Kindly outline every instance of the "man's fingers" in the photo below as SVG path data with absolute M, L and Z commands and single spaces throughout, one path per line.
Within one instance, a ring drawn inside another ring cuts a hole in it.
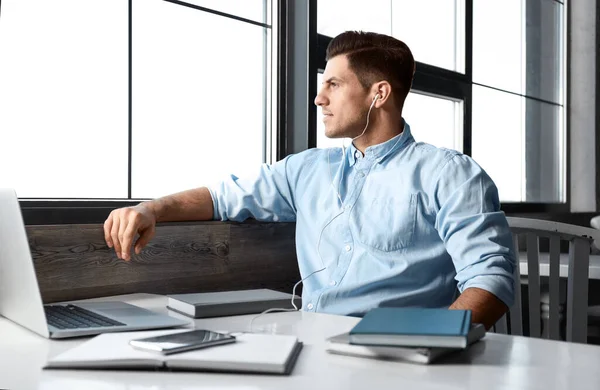
M 120 241 L 118 236 L 120 224 L 120 218 L 116 217 L 118 218 L 114 218 L 114 219 L 111 230 L 111 236 L 112 242 L 114 246 L 116 254 L 119 259 L 121 259 L 121 246 Z
M 111 237 L 111 231 L 113 223 L 113 214 L 111 213 L 107 219 L 104 224 L 104 232 L 105 240 L 109 248 L 113 248 L 113 243 Z
M 123 234 L 122 241 L 122 257 L 126 260 L 130 260 L 131 248 L 134 236 L 137 231 L 137 224 L 133 221 L 130 220 Z
M 118 235 L 120 243 L 121 258 L 125 260 L 127 260 L 126 256 L 128 256 L 130 251 L 128 247 L 125 246 L 125 232 L 129 225 L 132 224 L 128 215 L 122 219 L 120 224 L 119 229 Z
M 155 227 L 155 220 L 154 216 L 142 207 L 130 207 L 112 211 L 104 224 L 104 229 L 105 239 L 109 247 L 113 247 L 119 259 L 130 260 L 133 247 L 136 253 L 140 253 L 143 247 L 151 240 L 154 235 Z M 135 237 L 139 233 L 140 237 L 134 245 Z
M 148 243 L 153 237 L 155 233 L 155 228 L 153 227 L 149 227 L 149 228 L 143 231 L 140 236 L 136 242 L 135 247 L 135 254 L 139 254 L 141 251 Z

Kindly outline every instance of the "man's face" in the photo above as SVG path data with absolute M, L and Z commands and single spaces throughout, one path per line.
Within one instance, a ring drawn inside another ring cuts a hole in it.
M 323 81 L 319 92 L 314 101 L 316 105 L 321 107 L 325 129 L 325 135 L 330 138 L 356 137 L 362 133 L 366 124 L 367 113 L 372 100 L 368 91 L 363 88 L 354 72 L 349 69 L 348 61 L 346 55 L 340 55 L 328 60 L 323 77 Z

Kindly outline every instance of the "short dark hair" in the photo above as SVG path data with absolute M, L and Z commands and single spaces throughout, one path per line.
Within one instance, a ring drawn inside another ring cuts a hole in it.
M 326 60 L 342 55 L 346 55 L 348 60 L 350 69 L 355 73 L 362 86 L 366 89 L 376 82 L 383 80 L 388 81 L 397 94 L 394 100 L 400 109 L 411 87 L 415 69 L 415 62 L 409 47 L 403 42 L 395 38 L 382 34 L 358 31 L 347 31 L 337 36 L 329 43 L 326 53 Z

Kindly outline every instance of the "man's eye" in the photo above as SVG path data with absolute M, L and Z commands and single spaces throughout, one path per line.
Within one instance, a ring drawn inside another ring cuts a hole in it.
M 337 83 L 333 82 L 332 82 L 329 84 L 333 87 L 337 87 L 339 85 Z

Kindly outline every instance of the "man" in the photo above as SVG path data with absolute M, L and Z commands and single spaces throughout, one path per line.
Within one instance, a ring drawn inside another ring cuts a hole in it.
M 349 148 L 311 149 L 288 157 L 270 166 L 264 164 L 256 177 L 243 179 L 232 176 L 214 188 L 198 188 L 111 212 L 104 226 L 107 245 L 114 246 L 118 257 L 128 260 L 136 233 L 141 234 L 134 247 L 137 254 L 153 238 L 156 221 L 207 220 L 213 219 L 241 221 L 249 217 L 264 221 L 296 221 L 298 263 L 304 283 L 303 310 L 355 315 L 381 305 L 440 307 L 472 310 L 472 320 L 492 327 L 512 303 L 514 292 L 512 273 L 515 261 L 510 233 L 504 213 L 500 211 L 497 189 L 486 173 L 470 158 L 457 152 L 415 142 L 402 116 L 402 108 L 412 82 L 415 64 L 409 48 L 397 39 L 374 33 L 346 32 L 333 39 L 327 50 L 327 64 L 322 85 L 314 103 L 323 110 L 326 135 L 333 138 L 354 138 Z M 462 295 L 454 300 L 457 285 Z

